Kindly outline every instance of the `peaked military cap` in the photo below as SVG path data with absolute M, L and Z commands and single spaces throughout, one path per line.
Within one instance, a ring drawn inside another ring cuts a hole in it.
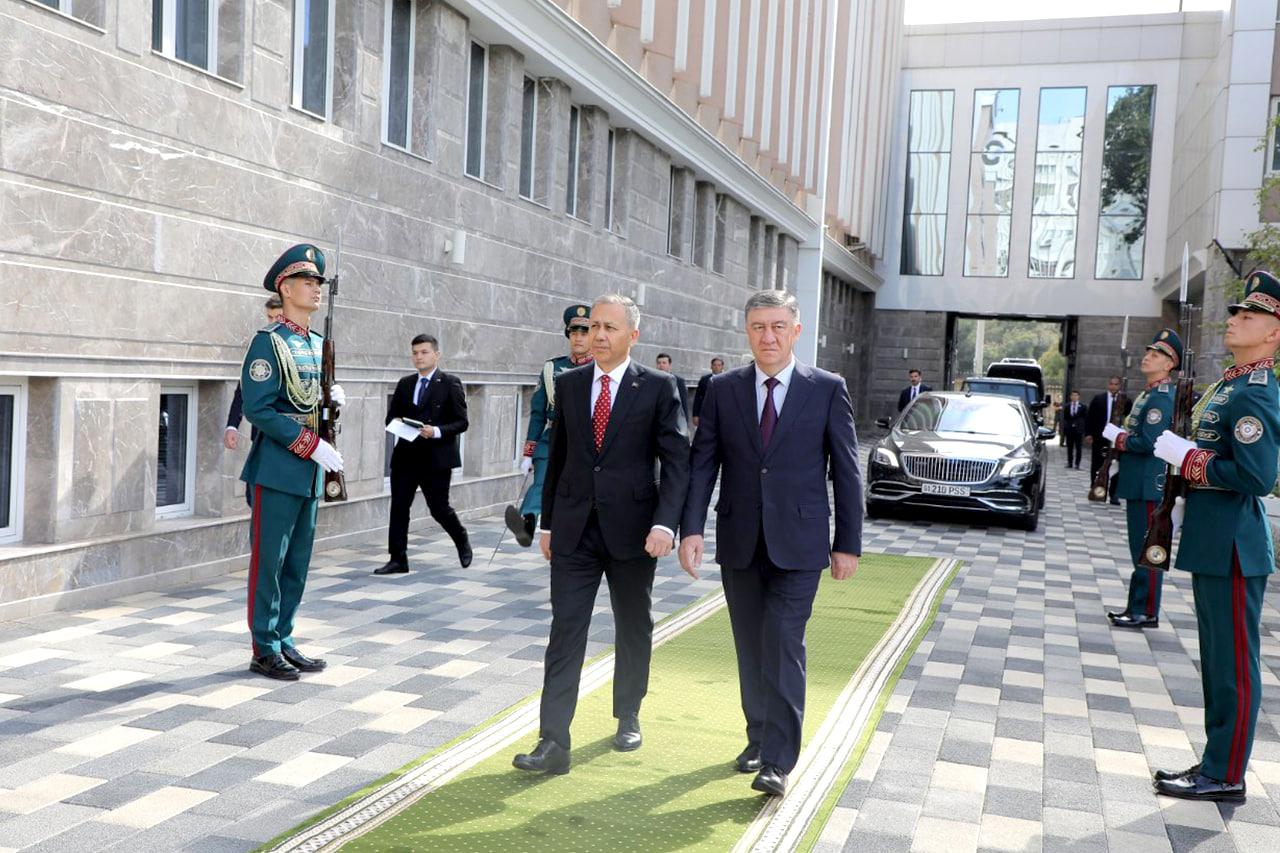
M 316 246 L 309 244 L 299 244 L 289 248 L 275 261 L 264 278 L 263 285 L 269 291 L 278 292 L 278 284 L 291 276 L 307 276 L 324 279 L 325 259 L 323 252 Z
M 1174 362 L 1174 367 L 1179 367 L 1183 354 L 1183 345 L 1176 331 L 1166 328 L 1158 332 L 1151 343 L 1145 349 L 1158 351 L 1172 358 Z
M 1250 274 L 1245 286 L 1245 296 L 1241 302 L 1228 306 L 1229 313 L 1234 315 L 1238 310 L 1247 310 L 1270 314 L 1280 319 L 1280 281 L 1270 272 L 1259 270 Z
M 566 337 L 568 337 L 572 325 L 581 325 L 585 323 L 589 325 L 590 306 L 581 304 L 570 305 L 564 312 L 563 316 Z M 580 322 L 575 324 L 575 320 Z

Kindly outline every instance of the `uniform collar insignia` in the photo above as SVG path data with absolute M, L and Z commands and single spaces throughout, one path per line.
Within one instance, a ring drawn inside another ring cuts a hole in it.
M 1273 369 L 1275 362 L 1274 358 L 1267 358 L 1247 364 L 1235 366 L 1230 368 L 1225 371 L 1223 376 L 1224 380 L 1229 381 L 1257 370 L 1269 370 Z
M 309 335 L 309 330 L 287 319 L 282 317 L 279 322 L 294 333 L 305 337 Z

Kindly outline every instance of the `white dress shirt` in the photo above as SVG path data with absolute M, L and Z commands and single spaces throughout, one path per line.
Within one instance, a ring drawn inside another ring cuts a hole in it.
M 420 397 L 425 392 L 425 388 L 429 385 L 438 369 L 434 368 L 424 376 L 420 373 L 415 385 L 414 398 L 414 405 L 417 406 L 421 404 Z M 435 426 L 430 426 L 434 433 L 433 438 L 440 438 L 442 434 L 439 428 Z M 426 379 L 426 385 L 423 384 L 423 379 Z
M 774 377 L 779 383 L 773 390 L 773 399 L 776 413 L 780 416 L 783 405 L 796 363 L 793 356 L 787 366 L 777 373 Z M 756 378 L 757 416 L 758 422 L 762 417 L 768 390 L 765 383 L 769 376 L 757 365 L 755 369 Z

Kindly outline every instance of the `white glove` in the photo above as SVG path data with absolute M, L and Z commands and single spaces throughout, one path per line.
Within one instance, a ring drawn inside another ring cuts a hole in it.
M 1171 431 L 1165 430 L 1158 438 L 1154 447 L 1154 455 L 1169 464 L 1180 468 L 1189 453 L 1198 447 L 1195 443 L 1177 435 Z
M 333 445 L 320 438 L 318 445 L 310 457 L 316 463 L 327 472 L 343 472 L 343 458 Z
M 528 475 L 533 467 L 533 459 L 530 457 L 523 457 L 520 466 L 520 471 L 522 475 Z
M 1175 505 L 1171 512 L 1172 532 L 1173 537 L 1177 535 L 1182 525 L 1185 513 L 1185 498 L 1179 496 L 1175 501 Z
M 1113 443 L 1116 439 L 1123 431 L 1113 423 L 1107 423 L 1104 427 L 1102 433 L 1103 438 Z
M 346 404 L 346 399 L 345 392 L 341 385 L 335 384 L 330 388 L 330 397 L 331 401 L 336 408 L 343 408 Z

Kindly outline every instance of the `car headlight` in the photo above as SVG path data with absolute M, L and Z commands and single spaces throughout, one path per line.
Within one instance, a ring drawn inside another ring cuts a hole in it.
M 899 463 L 896 454 L 890 449 L 883 447 L 879 447 L 874 450 L 873 459 L 876 463 L 892 468 L 899 468 Z
M 1032 460 L 1026 459 L 1014 459 L 1005 462 L 1001 470 L 1002 477 L 1016 477 L 1025 475 L 1031 472 L 1034 464 Z

